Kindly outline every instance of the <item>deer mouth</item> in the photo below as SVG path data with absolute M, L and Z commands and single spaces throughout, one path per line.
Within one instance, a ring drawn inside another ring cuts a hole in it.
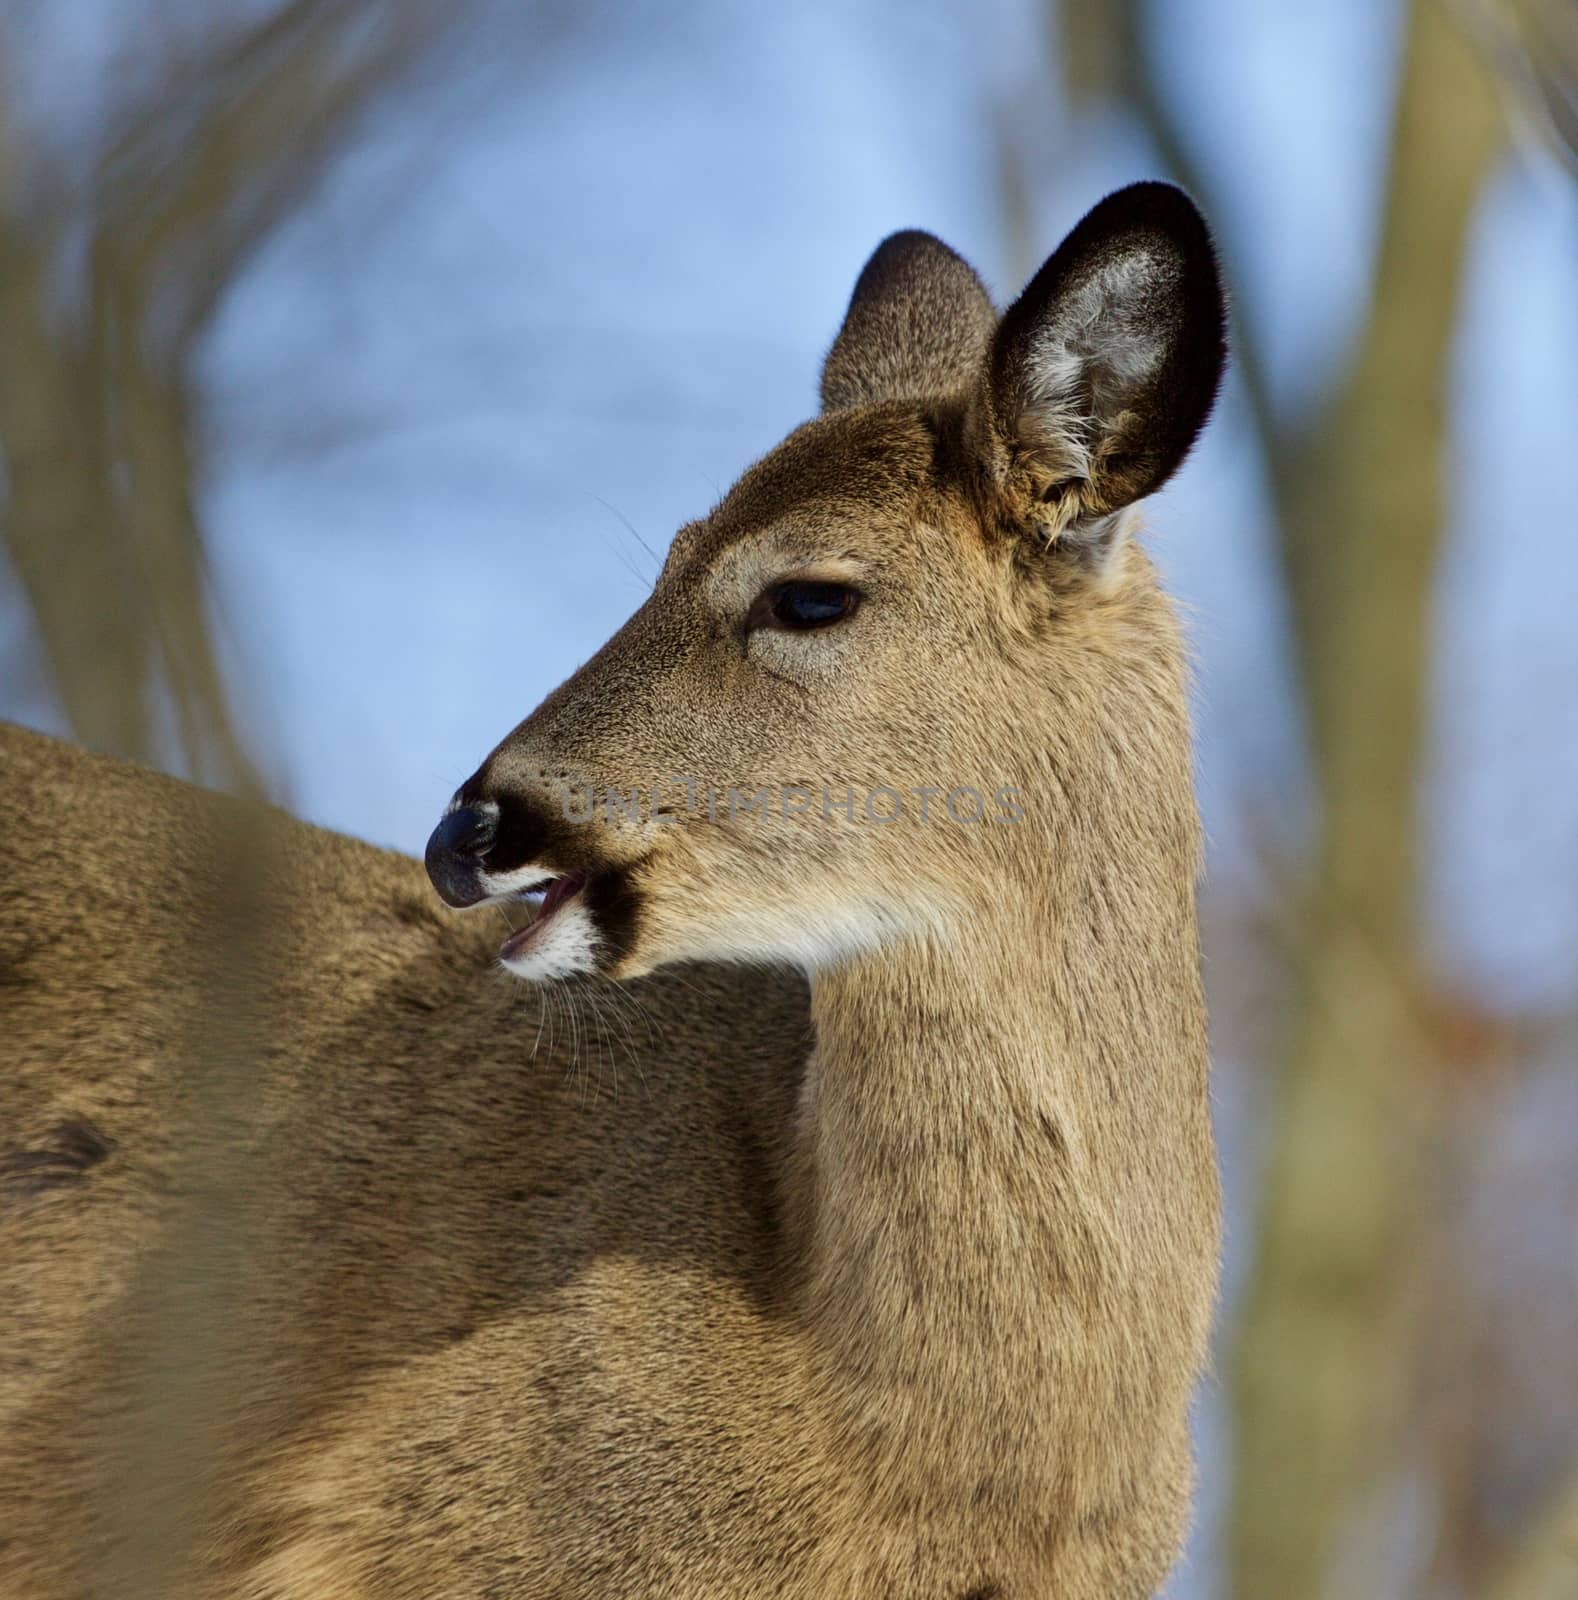
M 564 908 L 586 889 L 591 875 L 585 871 L 575 871 L 542 880 L 518 892 L 511 898 L 531 908 L 531 916 L 527 923 L 512 933 L 500 946 L 499 959 L 506 962 L 523 957 L 541 938 L 546 928 Z

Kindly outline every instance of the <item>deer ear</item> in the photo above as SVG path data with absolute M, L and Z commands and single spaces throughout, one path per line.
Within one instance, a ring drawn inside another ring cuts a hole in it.
M 974 382 L 996 319 L 990 300 L 974 270 L 950 248 L 928 233 L 912 230 L 892 234 L 874 252 L 859 277 L 843 324 L 823 365 L 821 399 L 823 412 L 897 399 L 913 399 L 960 391 Z
M 1121 534 L 1121 509 L 1159 488 L 1179 467 L 1212 410 L 1225 360 L 1225 306 L 1209 230 L 1189 197 L 1171 185 L 1148 181 L 1123 188 L 1092 208 L 1035 276 L 998 326 L 971 414 L 973 439 L 1013 526 L 1086 555 L 1104 556 Z

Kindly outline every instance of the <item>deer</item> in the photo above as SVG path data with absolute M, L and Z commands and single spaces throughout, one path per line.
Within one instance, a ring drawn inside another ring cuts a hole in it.
M 214 910 L 236 803 L 15 728 L 0 735 L 0 1038 L 0 1597 L 142 1592 L 270 1600 L 487 1596 L 667 1600 L 1135 1600 L 1156 1594 L 1178 1557 L 1192 1505 L 1191 1396 L 1205 1364 L 1217 1285 L 1219 1217 L 1195 903 L 1201 866 L 1183 634 L 1137 534 L 1140 503 L 1176 473 L 1211 413 L 1225 361 L 1224 301 L 1209 228 L 1182 190 L 1142 181 L 1095 205 L 1000 316 L 972 267 L 929 233 L 892 235 L 865 265 L 821 374 L 820 409 L 675 538 L 649 597 L 621 629 L 489 754 L 440 815 L 422 864 L 276 816 L 263 830 L 244 933 Z M 226 1014 L 183 978 L 233 938 L 261 1023 L 237 1128 L 193 1143 L 204 1101 L 171 1065 Z M 171 1293 L 209 1294 L 216 1313 L 191 1340 L 160 1311 Z M 229 1231 L 190 1254 L 215 1210 Z

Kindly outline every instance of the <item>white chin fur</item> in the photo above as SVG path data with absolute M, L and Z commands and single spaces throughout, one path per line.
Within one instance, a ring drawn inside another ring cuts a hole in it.
M 592 919 L 583 906 L 572 902 L 556 912 L 526 950 L 515 956 L 501 959 L 501 965 L 519 979 L 537 982 L 595 971 L 596 930 Z

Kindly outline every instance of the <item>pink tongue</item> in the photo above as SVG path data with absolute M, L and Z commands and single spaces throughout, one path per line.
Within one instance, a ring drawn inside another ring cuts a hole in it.
M 577 872 L 567 874 L 553 881 L 545 895 L 536 921 L 540 921 L 549 915 L 584 885 L 586 874 Z
M 527 925 L 511 934 L 501 945 L 499 955 L 506 959 L 519 953 L 557 909 L 583 887 L 586 881 L 586 873 L 576 872 L 564 875 L 552 881 L 535 915 Z

